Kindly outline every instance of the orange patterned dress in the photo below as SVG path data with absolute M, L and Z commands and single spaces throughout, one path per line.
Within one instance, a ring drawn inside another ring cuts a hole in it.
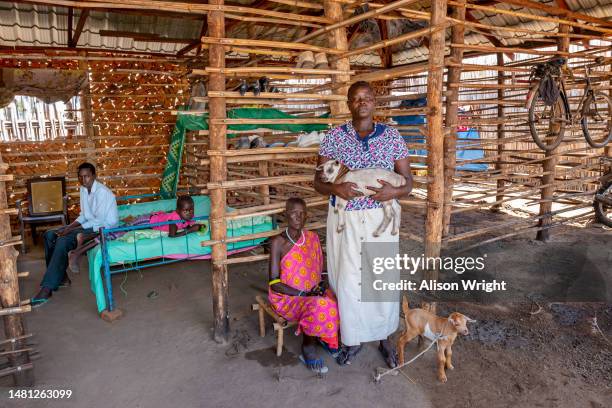
M 338 341 L 339 319 L 337 301 L 332 291 L 328 288 L 323 296 L 292 296 L 278 293 L 269 288 L 269 300 L 274 310 L 281 316 L 289 321 L 298 321 L 297 336 L 301 333 L 314 337 L 319 337 L 328 344 L 330 348 L 338 348 Z M 316 287 L 321 280 L 321 274 L 323 266 L 323 255 L 318 235 L 314 232 L 304 230 L 304 242 L 301 246 L 295 245 L 290 250 L 281 260 L 280 269 L 280 278 L 281 282 L 295 289 L 307 292 Z

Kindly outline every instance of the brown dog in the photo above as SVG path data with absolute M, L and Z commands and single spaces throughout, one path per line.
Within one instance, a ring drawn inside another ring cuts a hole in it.
M 442 334 L 437 343 L 438 375 L 438 379 L 442 382 L 446 382 L 447 378 L 445 372 L 445 367 L 452 370 L 454 368 L 451 361 L 452 355 L 452 346 L 456 338 L 458 333 L 465 335 L 469 333 L 467 327 L 467 322 L 474 322 L 476 321 L 460 313 L 454 312 L 446 318 L 439 317 L 423 309 L 410 309 L 407 297 L 403 296 L 402 307 L 405 317 L 405 322 L 406 328 L 399 338 L 397 347 L 399 355 L 399 364 L 404 364 L 404 346 L 411 340 L 417 336 L 426 338 L 432 342 L 438 334 Z

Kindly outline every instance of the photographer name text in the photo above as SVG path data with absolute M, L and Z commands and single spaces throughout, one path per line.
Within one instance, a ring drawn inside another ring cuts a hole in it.
M 420 282 L 411 281 L 402 279 L 396 282 L 385 282 L 379 279 L 373 281 L 373 289 L 379 291 L 401 291 L 405 290 L 416 291 L 416 290 L 423 291 L 483 291 L 489 293 L 496 291 L 503 291 L 507 290 L 505 281 L 500 281 L 494 280 L 490 281 L 482 280 L 466 280 L 459 282 L 439 282 L 435 280 L 424 280 Z

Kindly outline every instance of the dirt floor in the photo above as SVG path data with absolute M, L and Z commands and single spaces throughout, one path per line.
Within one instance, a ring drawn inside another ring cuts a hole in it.
M 211 281 L 209 263 L 200 261 L 113 275 L 117 303 L 125 312 L 124 318 L 110 325 L 98 318 L 86 274 L 72 275 L 72 287 L 58 290 L 49 303 L 24 316 L 35 348 L 40 354 L 34 362 L 37 389 L 70 389 L 74 393 L 70 400 L 15 401 L 7 399 L 8 388 L 2 388 L 2 407 L 237 407 L 287 406 L 312 407 L 580 407 L 595 408 L 612 406 L 612 322 L 611 233 L 596 225 L 585 228 L 564 227 L 554 231 L 552 241 L 545 244 L 523 237 L 496 242 L 478 250 L 488 254 L 488 274 L 497 279 L 509 278 L 524 285 L 510 297 L 480 304 L 462 301 L 438 303 L 438 312 L 443 316 L 456 309 L 478 321 L 470 325 L 470 336 L 459 338 L 453 349 L 454 371 L 447 372 L 448 382 L 442 385 L 435 377 L 433 352 L 429 352 L 402 371 L 404 375 L 386 376 L 376 385 L 372 376 L 383 363 L 374 343 L 368 344 L 352 365 L 341 367 L 326 355 L 330 371 L 323 379 L 311 374 L 298 361 L 300 339 L 289 334 L 283 356 L 277 359 L 273 353 L 274 337 L 270 326 L 265 339 L 258 336 L 257 315 L 249 309 L 255 295 L 266 293 L 266 263 L 230 266 L 231 343 L 221 346 L 211 340 Z M 573 271 L 567 248 L 598 252 L 589 270 L 597 283 L 594 295 L 607 297 L 605 301 L 570 303 L 535 298 L 524 288 L 561 275 L 555 272 L 563 264 Z M 42 250 L 38 248 L 20 258 L 19 268 L 32 274 L 21 282 L 23 298 L 35 292 L 45 268 Z M 401 249 L 407 253 L 421 253 L 420 245 L 405 240 Z M 417 354 L 416 340 L 407 346 L 408 357 Z M 413 308 L 419 299 L 411 299 Z M 149 296 L 154 290 L 159 296 Z

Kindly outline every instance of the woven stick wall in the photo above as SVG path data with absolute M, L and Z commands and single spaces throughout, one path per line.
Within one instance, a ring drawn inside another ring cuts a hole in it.
M 76 176 L 76 167 L 85 160 L 96 164 L 99 181 L 110 187 L 117 196 L 159 192 L 160 180 L 166 161 L 169 137 L 176 120 L 175 109 L 185 103 L 188 93 L 188 82 L 181 76 L 186 72 L 178 64 L 159 59 L 149 62 L 145 59 L 118 55 L 114 57 L 62 59 L 3 59 L 3 66 L 17 67 L 71 69 L 88 69 L 90 82 L 88 90 L 81 95 L 82 99 L 82 113 L 85 122 L 84 133 L 40 142 L 13 141 L 0 144 L 0 151 L 16 179 L 7 188 L 10 207 L 16 200 L 25 198 L 27 178 L 42 176 L 66 176 L 72 217 L 78 212 L 78 182 Z

